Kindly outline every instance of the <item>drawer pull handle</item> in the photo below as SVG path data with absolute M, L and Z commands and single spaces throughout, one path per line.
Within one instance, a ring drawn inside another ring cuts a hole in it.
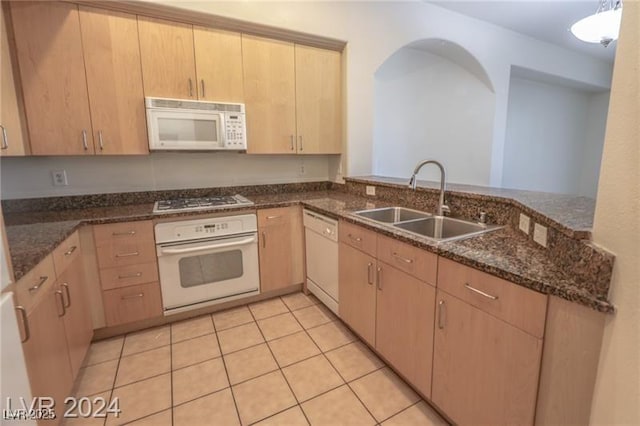
M 136 273 L 129 274 L 123 275 L 118 275 L 118 279 L 124 279 L 141 277 L 142 276 L 142 272 L 138 272 Z
M 59 299 L 61 303 L 60 304 L 62 308 L 62 314 L 57 315 L 60 317 L 64 317 L 66 313 L 66 306 L 64 301 L 64 297 L 62 291 L 58 290 L 56 291 L 55 292 L 55 296 Z
M 123 296 L 121 296 L 121 300 L 126 300 L 140 298 L 144 297 L 144 293 L 138 293 L 138 294 Z
M 20 312 L 23 325 L 24 333 L 24 338 L 21 339 L 21 343 L 24 343 L 28 341 L 30 337 L 30 331 L 28 323 L 28 319 L 27 315 L 26 310 L 23 306 L 17 306 L 15 307 L 16 311 Z
M 5 150 L 9 148 L 7 134 L 6 127 L 0 124 L 0 128 L 2 132 L 2 143 L 0 149 Z
M 441 299 L 438 303 L 439 308 L 438 315 L 438 328 L 440 329 L 444 329 L 445 325 L 446 316 L 445 307 L 445 301 Z
M 47 281 L 48 277 L 49 276 L 41 276 L 39 282 L 33 286 L 28 289 L 29 292 L 33 292 L 38 291 L 41 286 Z
M 136 252 L 124 253 L 120 253 L 115 255 L 116 258 L 128 257 L 137 256 L 139 255 L 139 252 L 137 250 Z
M 368 284 L 373 285 L 373 276 L 372 272 L 373 263 L 369 262 L 367 266 L 367 274 Z
M 401 256 L 397 253 L 396 252 L 392 252 L 393 257 L 402 261 L 408 264 L 410 264 L 414 262 L 414 260 L 412 259 L 405 258 Z
M 383 268 L 379 267 L 377 269 L 377 286 L 378 290 L 382 290 L 382 279 L 381 272 L 382 274 L 382 269 Z
M 65 308 L 69 308 L 71 305 L 71 297 L 68 283 L 64 282 L 66 283 L 62 283 L 61 286 L 64 290 L 66 294 L 67 304 L 66 302 Z
M 69 250 L 64 253 L 65 256 L 68 256 L 72 254 L 77 248 L 77 246 L 72 246 Z
M 272 216 L 267 216 L 267 220 L 269 220 L 276 219 L 281 217 L 281 215 L 274 215 Z
M 467 283 L 465 283 L 465 287 L 469 290 L 476 293 L 481 295 L 492 300 L 498 300 L 499 298 L 498 296 L 494 296 L 484 292 L 480 290 L 473 287 Z
M 348 234 L 348 236 L 351 240 L 360 243 L 358 242 L 362 242 L 362 238 L 360 237 L 355 237 L 351 234 Z
M 130 231 L 120 232 L 114 232 L 113 231 L 112 236 L 118 236 L 135 235 L 136 233 L 135 229 Z

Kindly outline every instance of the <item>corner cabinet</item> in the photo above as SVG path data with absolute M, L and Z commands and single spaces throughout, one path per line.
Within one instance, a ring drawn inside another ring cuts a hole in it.
M 300 205 L 288 207 L 258 210 L 259 253 L 260 283 L 261 293 L 276 290 L 303 283 L 304 279 L 304 245 L 303 236 L 302 213 Z
M 341 152 L 342 130 L 341 54 L 337 52 L 252 36 L 242 35 L 245 104 L 247 111 L 248 153 L 311 154 L 336 154 Z

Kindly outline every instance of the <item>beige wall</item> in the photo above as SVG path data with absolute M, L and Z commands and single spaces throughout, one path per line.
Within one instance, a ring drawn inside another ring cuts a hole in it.
M 616 260 L 610 294 L 610 298 L 617 308 L 616 314 L 609 317 L 606 326 L 591 416 L 591 425 L 640 425 L 640 173 L 640 2 L 624 2 L 623 22 L 614 71 L 609 113 L 599 185 L 593 236 L 595 242 L 616 254 Z

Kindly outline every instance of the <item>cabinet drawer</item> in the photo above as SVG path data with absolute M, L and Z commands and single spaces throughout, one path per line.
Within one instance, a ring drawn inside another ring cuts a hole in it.
M 525 288 L 510 282 L 444 258 L 440 257 L 438 268 L 438 288 L 490 314 L 495 316 L 516 327 L 538 338 L 543 338 L 547 305 L 547 296 Z
M 41 298 L 56 281 L 56 277 L 53 259 L 52 255 L 49 255 L 44 259 L 16 283 L 15 287 L 16 291 L 17 304 L 23 306 L 28 312 L 34 306 L 35 302 Z
M 156 256 L 155 243 L 148 241 L 134 241 L 130 242 L 114 242 L 113 244 L 95 248 L 97 251 L 98 263 L 100 269 L 121 266 L 138 264 L 152 262 L 156 260 Z
M 379 236 L 377 255 L 378 259 L 423 281 L 435 286 L 437 275 L 437 255 L 391 238 Z
M 95 225 L 93 228 L 96 247 L 99 247 L 121 243 L 127 244 L 140 241 L 150 242 L 155 245 L 152 221 L 135 221 L 100 225 Z
M 158 281 L 158 269 L 156 261 L 146 263 L 100 269 L 100 277 L 102 289 L 107 290 Z
M 375 232 L 353 224 L 343 221 L 339 221 L 339 241 L 358 249 L 372 256 L 376 257 L 377 235 Z
M 258 226 L 261 228 L 272 226 L 280 225 L 289 223 L 291 219 L 291 215 L 295 212 L 291 210 L 294 209 L 298 206 L 293 207 L 273 208 L 270 209 L 260 210 L 257 211 L 258 221 Z
M 157 317 L 162 315 L 162 307 L 160 287 L 158 282 L 103 291 L 103 296 L 106 324 L 108 326 L 114 326 L 131 322 Z
M 53 251 L 53 259 L 55 270 L 58 275 L 62 274 L 66 269 L 80 254 L 80 241 L 78 232 L 76 231 L 70 236 Z

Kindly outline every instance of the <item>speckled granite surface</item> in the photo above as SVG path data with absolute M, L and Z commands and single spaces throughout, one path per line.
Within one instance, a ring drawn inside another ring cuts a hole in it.
M 283 193 L 265 193 L 247 196 L 254 202 L 257 209 L 300 204 L 310 209 L 337 219 L 342 219 L 358 224 L 403 241 L 540 292 L 554 295 L 580 303 L 602 312 L 611 312 L 615 309 L 605 298 L 586 289 L 582 283 L 553 261 L 548 251 L 541 249 L 522 234 L 509 227 L 473 238 L 438 244 L 427 238 L 365 220 L 353 215 L 353 211 L 399 204 L 381 200 L 374 200 L 343 191 L 330 190 Z M 152 215 L 152 203 L 105 207 L 95 207 L 57 211 L 12 213 L 5 214 L 10 250 L 17 278 L 21 277 L 32 268 L 78 227 L 84 224 L 95 224 L 121 221 L 193 216 L 194 213 Z M 243 212 L 252 209 L 242 208 L 215 210 Z

